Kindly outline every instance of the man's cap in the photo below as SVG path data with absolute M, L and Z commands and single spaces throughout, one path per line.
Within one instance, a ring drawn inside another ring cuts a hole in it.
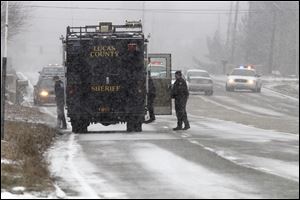
M 181 76 L 182 76 L 182 72 L 179 70 L 180 71 L 176 71 L 175 74 Z
M 59 80 L 59 76 L 55 76 L 54 75 L 53 80 Z

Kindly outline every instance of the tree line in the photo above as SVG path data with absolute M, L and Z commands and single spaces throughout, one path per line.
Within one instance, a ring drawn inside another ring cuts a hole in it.
M 299 75 L 299 1 L 248 1 L 249 11 L 242 15 L 238 13 L 238 2 L 235 3 L 235 6 L 231 6 L 232 13 L 229 19 L 227 35 L 226 38 L 221 36 L 218 29 L 213 36 L 207 37 L 208 59 L 216 64 L 215 72 L 220 73 L 225 72 L 222 68 L 225 64 L 228 71 L 228 66 L 236 66 L 240 64 L 251 64 L 256 65 L 259 71 L 264 74 L 280 73 L 282 75 Z

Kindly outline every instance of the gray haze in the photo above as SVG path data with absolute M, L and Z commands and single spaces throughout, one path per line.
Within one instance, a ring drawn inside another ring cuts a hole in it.
M 36 1 L 24 3 L 29 6 L 47 6 L 91 8 L 103 8 L 142 9 L 149 10 L 144 12 L 137 10 L 108 10 L 86 9 L 70 9 L 33 7 L 28 27 L 23 32 L 14 38 L 9 45 L 9 56 L 13 65 L 16 69 L 25 73 L 31 80 L 35 81 L 37 77 L 37 71 L 47 64 L 52 63 L 61 63 L 61 42 L 58 37 L 65 34 L 66 26 L 81 26 L 98 24 L 99 21 L 111 21 L 116 24 L 123 24 L 125 20 L 134 20 L 143 19 L 145 34 L 151 33 L 150 46 L 150 52 L 157 53 L 172 53 L 173 69 L 183 69 L 192 67 L 196 67 L 197 64 L 193 61 L 193 57 L 197 57 L 200 61 L 208 62 L 207 56 L 206 37 L 212 35 L 218 28 L 221 32 L 224 39 L 226 35 L 228 16 L 223 10 L 229 10 L 230 2 L 104 2 L 41 2 Z M 188 10 L 193 9 L 210 11 L 187 13 L 153 12 L 153 9 L 173 9 Z M 242 3 L 241 7 L 246 6 L 246 3 Z

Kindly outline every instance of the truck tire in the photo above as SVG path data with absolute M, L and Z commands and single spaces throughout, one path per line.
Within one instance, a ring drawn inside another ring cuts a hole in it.
M 127 132 L 142 132 L 142 122 L 139 120 L 131 120 L 127 122 Z
M 80 133 L 80 132 L 78 124 L 73 122 L 72 125 L 72 132 L 75 133 Z
M 134 131 L 137 132 L 142 132 L 142 122 L 136 122 L 134 125 Z
M 213 95 L 213 90 L 209 90 L 211 91 L 205 91 L 205 95 L 209 96 Z
M 134 130 L 134 122 L 130 120 L 130 121 L 127 122 L 127 132 L 133 132 Z
M 84 120 L 71 120 L 72 130 L 72 132 L 77 133 L 87 133 L 88 131 L 87 132 L 88 123 L 84 122 L 82 121 Z

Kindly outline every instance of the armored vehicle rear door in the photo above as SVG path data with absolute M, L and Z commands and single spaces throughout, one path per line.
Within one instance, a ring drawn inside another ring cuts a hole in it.
M 156 97 L 154 103 L 154 111 L 156 115 L 171 115 L 172 113 L 171 89 L 171 54 L 148 54 L 149 65 L 148 65 L 154 84 L 156 88 Z

